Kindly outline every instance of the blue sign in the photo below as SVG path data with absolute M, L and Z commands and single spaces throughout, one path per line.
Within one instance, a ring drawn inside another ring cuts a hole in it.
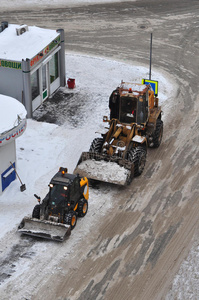
M 158 96 L 158 81 L 150 80 L 146 79 L 142 79 L 142 84 L 150 84 L 154 92 L 155 96 Z
M 8 187 L 10 183 L 16 179 L 16 175 L 15 171 L 12 166 L 8 167 L 1 175 L 2 191 L 3 191 Z M 13 164 L 15 168 L 15 161 Z

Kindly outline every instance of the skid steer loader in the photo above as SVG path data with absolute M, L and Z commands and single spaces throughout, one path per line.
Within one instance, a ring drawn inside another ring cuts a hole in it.
M 39 204 L 34 207 L 32 214 L 32 218 L 25 217 L 23 219 L 18 227 L 18 231 L 24 234 L 50 239 L 58 241 L 63 241 L 71 234 L 71 230 L 75 227 L 77 221 L 77 217 L 83 217 L 86 215 L 88 208 L 88 202 L 89 192 L 88 179 L 84 177 L 82 179 L 79 175 L 69 174 L 67 173 L 67 169 L 61 167 L 59 170 L 51 180 L 49 186 L 49 192 L 43 200 L 43 202 L 36 194 L 34 195 L 38 200 Z
M 90 179 L 118 184 L 121 185 L 127 185 L 131 183 L 133 177 L 141 175 L 144 169 L 146 161 L 147 147 L 159 147 L 162 139 L 163 129 L 163 123 L 161 119 L 161 107 L 158 106 L 158 98 L 155 96 L 150 84 L 140 84 L 121 82 L 121 85 L 113 92 L 119 99 L 119 114 L 118 118 L 109 120 L 107 116 L 103 116 L 103 121 L 108 123 L 110 127 L 106 127 L 106 133 L 101 133 L 101 137 L 95 138 L 91 144 L 89 152 L 83 152 L 74 171 L 74 174 L 80 174 L 80 176 L 86 176 Z

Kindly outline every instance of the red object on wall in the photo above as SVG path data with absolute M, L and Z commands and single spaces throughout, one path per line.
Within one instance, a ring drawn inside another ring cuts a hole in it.
M 71 89 L 75 88 L 75 79 L 70 78 L 67 80 L 68 88 Z

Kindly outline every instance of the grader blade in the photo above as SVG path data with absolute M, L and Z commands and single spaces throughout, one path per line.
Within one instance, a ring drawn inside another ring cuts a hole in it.
M 128 185 L 131 181 L 133 177 L 134 171 L 134 164 L 128 161 L 118 157 L 109 157 L 105 155 L 92 152 L 83 152 L 74 171 L 74 174 L 79 174 L 80 176 L 84 176 L 90 179 L 100 181 L 111 183 L 119 185 Z
M 40 220 L 38 219 L 25 217 L 23 219 L 18 227 L 18 231 L 23 234 L 39 237 L 62 242 L 71 234 L 71 229 L 70 225 L 63 224 L 45 220 Z

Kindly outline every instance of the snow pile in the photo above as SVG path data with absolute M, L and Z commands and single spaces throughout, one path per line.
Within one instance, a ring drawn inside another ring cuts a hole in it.
M 27 112 L 24 106 L 17 100 L 11 97 L 6 96 L 4 95 L 0 95 L 0 134 L 10 130 L 11 129 L 19 125 L 20 121 L 26 117 Z
M 83 175 L 87 177 L 93 179 L 99 180 L 100 181 L 109 182 L 117 184 L 125 185 L 128 175 L 130 175 L 130 171 L 118 165 L 117 163 L 104 161 L 102 160 L 98 161 L 89 159 L 89 160 L 84 161 L 80 164 L 78 166 L 78 171 L 81 176 L 81 170 Z

